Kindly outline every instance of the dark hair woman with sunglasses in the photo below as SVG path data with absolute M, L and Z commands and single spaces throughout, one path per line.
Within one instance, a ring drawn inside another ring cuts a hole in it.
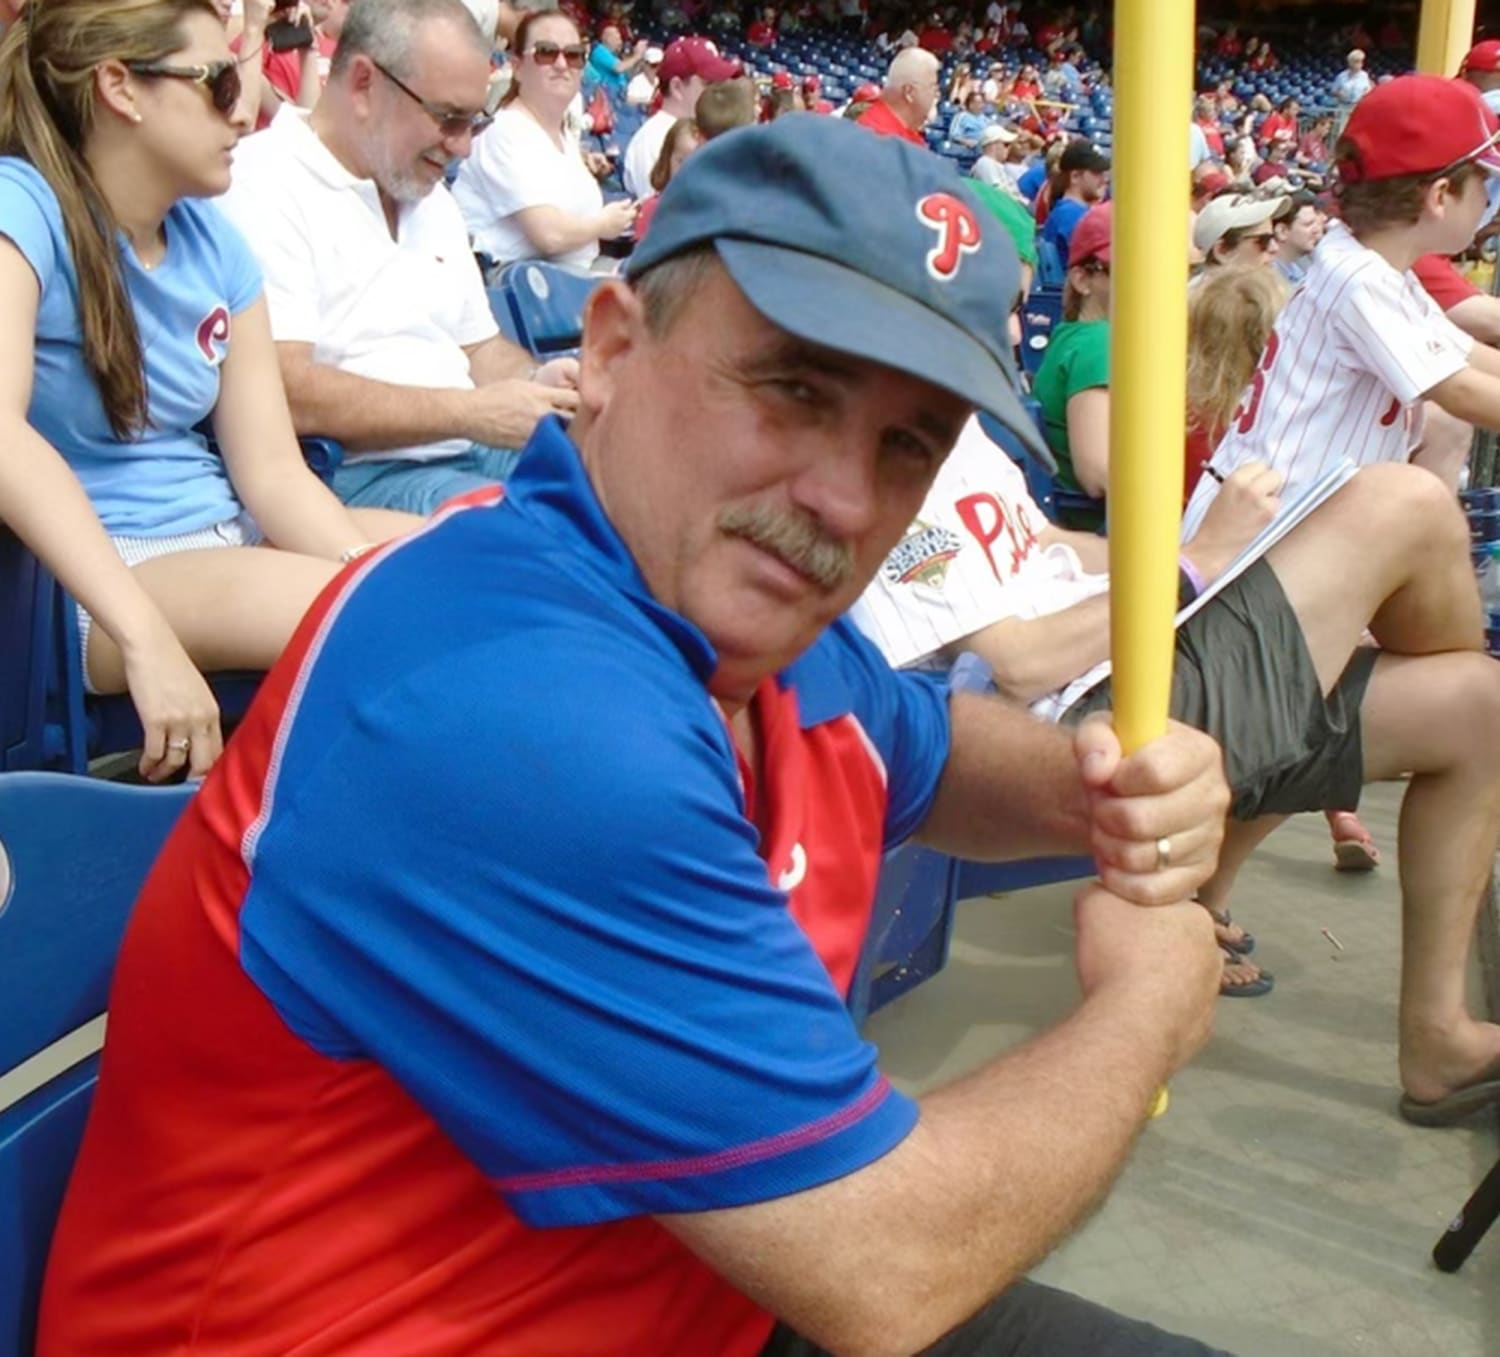
M 588 49 L 572 19 L 560 12 L 532 11 L 519 23 L 514 46 L 515 72 L 504 106 L 462 167 L 453 190 L 477 250 L 502 264 L 524 258 L 544 258 L 587 269 L 599 254 L 599 241 L 624 235 L 634 223 L 637 206 L 628 200 L 605 205 L 599 185 L 584 161 L 576 135 L 566 126 L 566 112 L 578 93 Z
M 406 524 L 394 515 L 361 523 L 314 478 L 301 461 L 280 381 L 256 264 L 240 237 L 205 199 L 229 187 L 231 151 L 244 129 L 238 73 L 212 0 L 35 0 L 0 40 L 0 442 L 0 518 L 33 549 L 77 600 L 87 680 L 98 691 L 129 691 L 145 729 L 142 771 L 155 779 L 183 768 L 202 775 L 222 748 L 218 712 L 200 669 L 268 668 L 341 557 Z M 210 419 L 222 455 L 195 428 Z

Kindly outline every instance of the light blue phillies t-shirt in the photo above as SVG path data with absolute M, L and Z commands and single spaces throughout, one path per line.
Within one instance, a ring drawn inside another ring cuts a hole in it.
M 12 241 L 32 266 L 40 285 L 29 423 L 69 462 L 110 535 L 159 536 L 183 533 L 234 517 L 242 510 L 222 462 L 193 428 L 213 410 L 219 395 L 219 368 L 228 350 L 233 318 L 261 294 L 261 276 L 254 258 L 236 230 L 207 202 L 183 198 L 172 207 L 165 221 L 166 255 L 153 270 L 143 269 L 122 236 L 121 258 L 145 356 L 149 424 L 136 440 L 122 443 L 114 434 L 83 356 L 77 277 L 56 196 L 39 172 L 22 158 L 0 157 L 0 234 Z

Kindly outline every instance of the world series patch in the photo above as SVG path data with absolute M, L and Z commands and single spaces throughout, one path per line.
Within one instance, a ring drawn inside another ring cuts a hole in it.
M 939 590 L 943 585 L 949 565 L 962 547 L 962 538 L 941 525 L 929 525 L 917 520 L 909 532 L 888 555 L 882 567 L 882 574 L 891 584 L 920 584 Z

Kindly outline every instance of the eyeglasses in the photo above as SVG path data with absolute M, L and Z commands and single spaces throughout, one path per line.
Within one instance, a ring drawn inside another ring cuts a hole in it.
M 232 113 L 238 102 L 241 91 L 241 81 L 237 61 L 228 60 L 201 65 L 177 65 L 153 62 L 127 62 L 127 69 L 136 75 L 184 80 L 201 85 L 207 89 L 213 106 L 220 114 L 227 116 Z
M 565 46 L 552 42 L 540 41 L 533 44 L 526 54 L 530 56 L 537 65 L 544 66 L 555 65 L 559 57 L 563 57 L 568 68 L 576 70 L 582 68 L 588 56 L 588 47 L 585 43 Z
M 487 110 L 476 113 L 457 112 L 432 103 L 424 99 L 380 63 L 369 57 L 374 68 L 421 108 L 435 124 L 444 138 L 452 138 L 467 134 L 477 136 L 493 122 L 494 115 Z

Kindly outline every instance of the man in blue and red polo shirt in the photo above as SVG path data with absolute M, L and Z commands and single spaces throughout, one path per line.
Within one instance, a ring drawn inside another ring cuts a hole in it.
M 936 157 L 828 118 L 794 117 L 711 142 L 674 178 L 628 280 L 603 283 L 588 310 L 578 419 L 542 425 L 503 496 L 446 511 L 420 534 L 351 565 L 315 606 L 153 870 L 121 953 L 99 1091 L 53 1249 L 43 1304 L 40 1357 L 93 1354 L 751 1357 L 758 1353 L 913 1352 L 953 1329 L 988 1352 L 1205 1351 L 1019 1278 L 1097 1199 L 1121 1164 L 1158 1087 L 1207 1035 L 1219 965 L 1206 912 L 1183 901 L 1213 867 L 1227 796 L 1213 743 L 1181 729 L 1125 761 L 1105 723 L 1072 738 L 1007 707 L 891 671 L 841 616 L 902 533 L 974 407 L 1024 429 L 1004 339 L 1018 268 L 1006 238 Z M 1081 1005 L 1054 1031 L 920 1104 L 891 1089 L 844 1009 L 884 847 L 916 835 L 972 856 L 1093 848 L 1102 878 L 1078 903 Z

